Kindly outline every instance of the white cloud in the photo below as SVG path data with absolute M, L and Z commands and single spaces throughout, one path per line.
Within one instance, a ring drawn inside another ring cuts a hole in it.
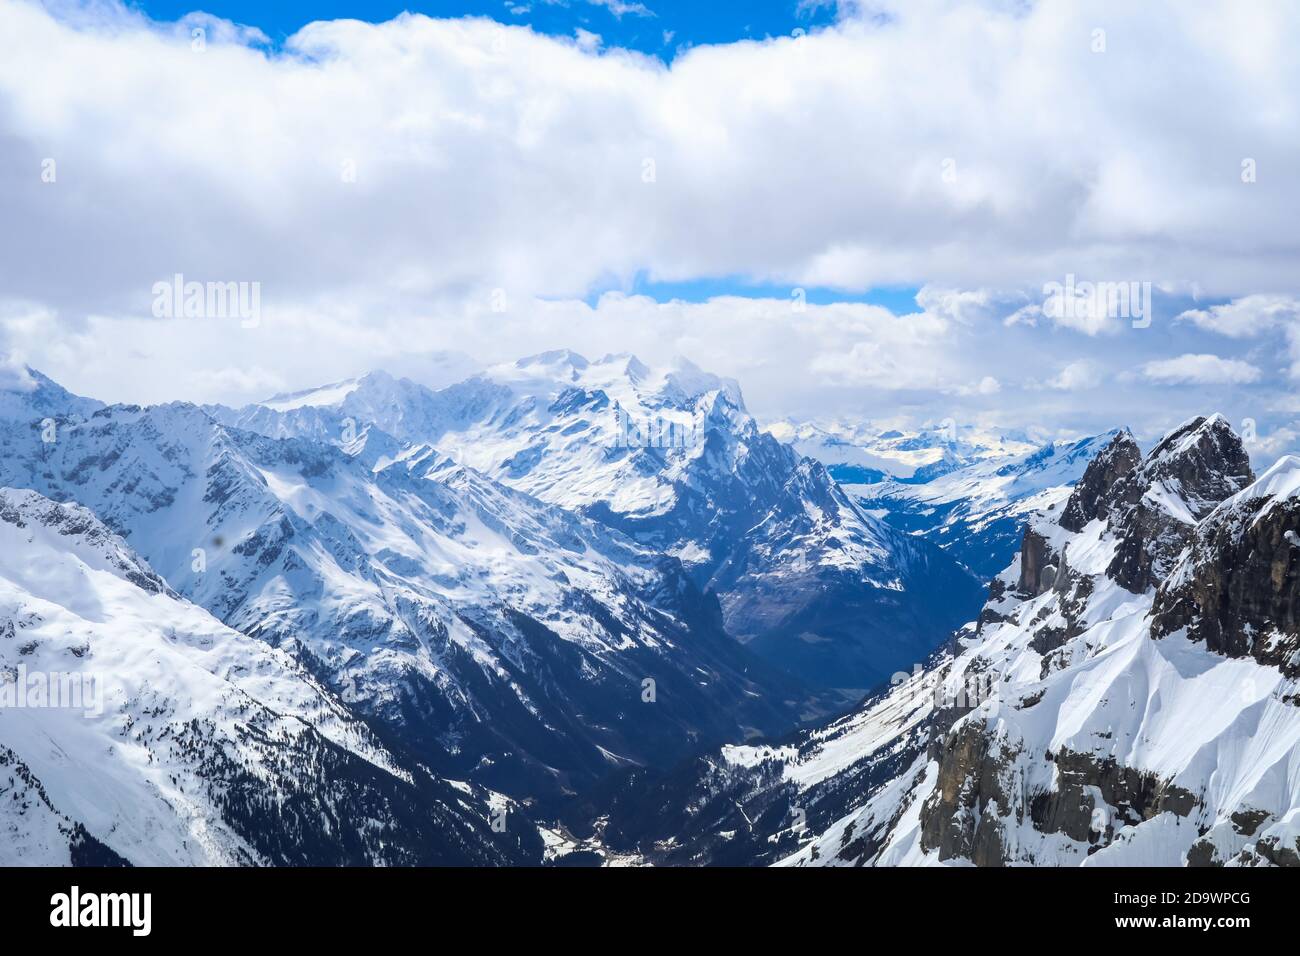
M 1151 382 L 1163 385 L 1218 385 L 1247 384 L 1259 381 L 1262 375 L 1261 370 L 1247 362 L 1233 359 L 1226 359 L 1210 354 L 1185 354 L 1175 358 L 1149 362 L 1142 366 L 1142 373 Z
M 1162 323 L 1145 337 L 1116 321 L 1109 336 L 1078 335 L 1044 319 L 1039 288 L 1065 276 L 1195 283 L 1208 300 L 1295 288 L 1292 209 L 1300 205 L 1300 141 L 1299 23 L 1287 3 L 1254 3 L 1247 18 L 1234 3 L 954 4 L 932 0 L 872 3 L 878 21 L 844 4 L 836 26 L 803 36 L 695 47 L 667 65 L 657 59 L 476 19 L 316 22 L 275 49 L 254 33 L 209 20 L 206 50 L 194 53 L 186 24 L 159 26 L 113 2 L 58 3 L 59 18 L 31 0 L 0 0 L 0 202 L 0 291 L 27 304 L 21 315 L 0 312 L 0 343 L 71 386 L 108 399 L 242 400 L 260 386 L 302 387 L 380 367 L 419 378 L 423 362 L 452 347 L 491 361 L 564 345 L 592 354 L 629 349 L 653 361 L 673 351 L 744 382 L 749 400 L 783 412 L 838 404 L 857 413 L 935 414 L 950 404 L 1026 418 L 1046 431 L 1085 420 L 1106 428 L 1151 405 L 1118 388 L 1152 388 L 1142 376 L 1072 401 L 1087 362 L 1104 367 L 1121 348 L 1129 365 L 1206 351 L 1203 322 Z M 793 312 L 789 300 L 722 297 L 694 305 L 615 295 L 584 305 L 593 289 L 631 289 L 637 276 L 668 282 L 737 276 L 776 287 L 921 287 L 915 316 L 852 303 Z M 251 331 L 220 322 L 160 322 L 149 317 L 152 283 L 179 272 L 199 281 L 261 281 L 263 326 Z M 1259 182 L 1240 182 L 1240 158 L 1258 160 Z M 1108 52 L 1090 52 L 1091 30 L 1106 23 Z M 494 289 L 506 293 L 507 312 L 490 309 Z M 42 182 L 45 159 L 56 162 L 57 180 Z M 1275 335 L 1298 325 L 1275 316 Z
M 1234 338 L 1249 337 L 1300 321 L 1300 300 L 1290 296 L 1254 294 L 1203 310 L 1190 310 L 1178 315 L 1177 321 L 1190 322 L 1201 328 Z
M 585 52 L 594 52 L 599 50 L 602 44 L 602 37 L 598 34 L 579 27 L 575 31 L 575 35 L 578 46 Z
M 337 21 L 310 24 L 276 53 L 239 44 L 238 30 L 196 55 L 184 30 L 159 30 L 127 11 L 74 29 L 25 0 L 0 0 L 7 28 L 0 37 L 1 150 L 14 177 L 11 235 L 36 231 L 60 250 L 56 269 L 37 242 L 4 244 L 14 295 L 51 296 L 82 311 L 138 308 L 139 290 L 170 270 L 263 280 L 268 294 L 299 298 L 360 283 L 426 294 L 474 286 L 548 295 L 584 294 L 593 282 L 645 272 L 664 279 L 741 274 L 768 281 L 858 289 L 886 283 L 981 289 L 1019 287 L 1063 274 L 1197 279 L 1207 291 L 1238 293 L 1291 281 L 1290 217 L 1300 190 L 1288 177 L 1244 185 L 1222 152 L 1255 154 L 1263 171 L 1300 167 L 1300 140 L 1276 117 L 1297 109 L 1300 71 L 1290 54 L 1300 27 L 1285 4 L 1260 3 L 1246 19 L 1232 4 L 1004 7 L 925 2 L 881 5 L 893 18 L 884 28 L 854 17 L 804 37 L 696 47 L 667 66 L 641 55 L 591 49 L 480 19 L 446 21 L 408 15 L 382 25 Z M 1091 28 L 1104 19 L 1112 41 L 1104 55 L 1089 51 Z M 57 185 L 39 182 L 41 158 L 62 160 Z M 356 183 L 341 182 L 340 166 L 355 162 Z M 644 160 L 655 162 L 655 182 L 643 182 Z M 1243 95 L 1262 109 L 1240 110 Z
M 27 370 L 26 364 L 17 355 L 0 352 L 0 391 L 31 391 L 37 384 Z
M 607 8 L 615 17 L 620 18 L 625 15 L 632 15 L 640 17 L 654 17 L 655 13 L 642 3 L 636 2 L 627 2 L 627 0 L 585 0 L 590 4 Z
M 994 376 L 985 376 L 972 384 L 960 385 L 943 391 L 962 396 L 993 396 L 1001 392 L 1002 388 L 1001 383 Z
M 1282 426 L 1266 434 L 1257 434 L 1253 440 L 1246 440 L 1246 446 L 1252 455 L 1270 462 L 1283 454 L 1294 451 L 1300 444 L 1300 431 L 1290 427 Z
M 1006 316 L 1008 312 L 1014 313 L 1021 310 L 1025 295 L 1018 293 L 1010 293 L 984 288 L 969 290 L 937 287 L 932 285 L 925 285 L 916 294 L 916 302 L 922 310 L 955 322 L 970 324 Z
M 1203 310 L 1190 310 L 1179 315 L 1177 320 L 1232 338 L 1248 338 L 1279 331 L 1283 334 L 1292 363 L 1288 372 L 1292 380 L 1300 379 L 1300 298 L 1284 295 L 1254 294 Z
M 1077 391 L 1097 388 L 1105 379 L 1104 370 L 1098 363 L 1083 359 L 1066 364 L 1047 384 L 1048 388 L 1064 391 Z

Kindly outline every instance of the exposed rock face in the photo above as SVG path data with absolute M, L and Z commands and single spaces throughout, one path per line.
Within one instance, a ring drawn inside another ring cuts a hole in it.
M 1190 640 L 1205 642 L 1209 650 L 1232 657 L 1251 657 L 1263 664 L 1277 666 L 1287 677 L 1300 677 L 1300 499 L 1277 500 L 1261 497 L 1235 502 L 1211 515 L 1197 530 L 1189 552 L 1178 572 L 1157 593 L 1154 606 L 1152 636 L 1159 639 L 1185 627 Z M 1300 459 L 1283 459 L 1283 476 L 1300 477 Z M 1276 465 L 1268 477 L 1280 470 Z
M 1091 462 L 1070 497 L 1060 519 L 1060 525 L 1069 531 L 1079 532 L 1091 521 L 1100 517 L 1106 517 L 1109 511 L 1109 496 L 1114 485 L 1139 467 L 1142 462 L 1141 452 L 1131 434 L 1127 430 L 1119 432 L 1108 446 Z
M 1177 481 L 1177 488 L 1183 500 L 1194 513 L 1205 514 L 1215 505 L 1243 488 L 1254 480 L 1249 458 L 1240 439 L 1222 415 L 1214 415 L 1208 418 L 1198 417 L 1170 433 L 1151 451 L 1143 465 L 1143 477 L 1148 483 Z
M 921 846 L 925 851 L 937 850 L 940 860 L 967 859 L 981 866 L 1002 866 L 1007 862 L 998 810 L 1013 805 L 1004 788 L 1004 776 L 1012 755 L 1005 754 L 979 723 L 965 723 L 942 739 L 934 749 L 939 763 L 938 783 L 921 809 Z
M 1054 789 L 1038 793 L 1031 801 L 1031 815 L 1037 828 L 1044 833 L 1064 833 L 1079 842 L 1108 840 L 1123 826 L 1137 825 L 1167 811 L 1186 818 L 1201 805 L 1194 794 L 1156 775 L 1122 765 L 1112 758 L 1099 759 L 1092 755 L 1063 750 L 1046 756 L 1057 765 L 1057 783 Z
M 1020 571 L 1018 590 L 1021 595 L 1027 597 L 1035 597 L 1047 591 L 1054 583 L 1058 567 L 1057 558 L 1046 538 L 1032 527 L 1027 527 L 1022 541 Z
M 1027 753 L 1021 746 L 1009 747 L 982 721 L 961 723 L 932 749 L 938 764 L 937 785 L 921 808 L 921 848 L 937 852 L 940 860 L 967 859 L 979 866 L 1002 866 L 1016 861 L 1017 848 L 1005 830 L 1009 822 L 1019 825 L 1028 821 L 1039 834 L 1061 834 L 1078 843 L 1105 845 L 1124 827 L 1138 825 L 1166 812 L 1185 819 L 1201 806 L 1197 796 L 1156 774 L 1121 765 L 1115 760 L 1071 751 Z M 1053 779 L 1051 786 L 1035 786 L 1027 782 L 1035 776 Z M 1049 769 L 1055 763 L 1055 774 L 1031 772 L 1030 764 Z
M 1222 415 L 1209 418 L 1196 418 L 1167 435 L 1149 454 L 1141 467 L 1132 471 L 1114 485 L 1110 492 L 1111 525 L 1120 543 L 1107 574 L 1132 593 L 1141 593 L 1160 584 L 1170 571 L 1174 560 L 1190 540 L 1195 524 L 1221 502 L 1255 480 L 1246 451 Z
M 959 632 L 951 658 L 914 679 L 936 681 L 926 750 L 852 814 L 788 859 L 795 865 L 853 862 L 892 865 L 954 861 L 986 865 L 1077 865 L 1091 858 L 1104 865 L 1300 865 L 1300 785 L 1292 772 L 1300 736 L 1300 458 L 1284 459 L 1256 482 L 1240 442 L 1221 417 L 1212 416 L 1181 425 L 1141 460 L 1130 436 L 1121 434 L 1099 455 L 1055 522 L 1041 516 L 1025 530 L 1019 560 L 995 579 L 979 622 Z M 850 826 L 871 831 L 870 845 L 851 854 L 834 841 Z M 974 678 L 983 692 L 973 708 L 940 704 Z M 1184 631 L 1199 647 L 1161 639 Z

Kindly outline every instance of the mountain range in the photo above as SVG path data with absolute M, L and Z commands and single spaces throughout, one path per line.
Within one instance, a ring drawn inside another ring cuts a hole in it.
M 1291 746 L 1295 641 L 1292 458 L 1255 480 L 1243 448 L 1220 417 L 1191 421 L 1144 455 L 1126 431 L 1036 447 L 1015 435 L 859 431 L 853 439 L 877 457 L 847 452 L 815 427 L 762 427 L 747 411 L 739 385 L 684 362 L 654 370 L 627 354 L 590 360 L 563 350 L 493 367 L 437 389 L 381 372 L 244 406 L 110 405 L 73 395 L 33 369 L 0 387 L 0 647 L 6 685 L 52 676 L 97 692 L 98 712 L 0 706 L 0 761 L 10 768 L 4 817 L 12 862 L 479 864 L 566 862 L 796 863 L 1204 861 L 1290 862 L 1293 796 L 1281 757 Z M 1258 717 L 1278 732 L 1276 750 L 1239 757 L 1231 774 L 1206 775 Z M 1193 732 L 1180 726 L 1202 695 L 1249 676 L 1253 690 Z M 1258 840 L 1235 839 L 1222 826 L 1244 812 L 1259 817 Z

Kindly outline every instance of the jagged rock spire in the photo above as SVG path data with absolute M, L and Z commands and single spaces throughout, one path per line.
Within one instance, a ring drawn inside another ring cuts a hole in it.
M 1070 497 L 1060 519 L 1060 525 L 1069 531 L 1080 532 L 1091 520 L 1108 515 L 1108 498 L 1114 486 L 1142 464 L 1142 454 L 1131 433 L 1126 429 L 1117 433 L 1112 440 L 1089 465 Z
M 1196 523 L 1218 504 L 1250 484 L 1255 478 L 1241 440 L 1221 415 L 1208 417 L 1197 417 L 1173 430 L 1157 444 L 1141 465 L 1115 484 L 1111 492 L 1112 528 L 1120 544 L 1107 573 L 1130 592 L 1138 593 L 1159 585 L 1170 569 L 1173 560 L 1188 542 Z

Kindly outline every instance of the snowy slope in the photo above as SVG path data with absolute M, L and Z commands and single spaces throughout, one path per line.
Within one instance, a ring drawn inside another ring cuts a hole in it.
M 301 438 L 276 439 L 220 426 L 199 408 L 179 404 L 150 408 L 112 407 L 65 431 L 54 445 L 37 444 L 24 428 L 3 435 L 3 480 L 84 504 L 125 535 L 172 587 L 238 630 L 284 648 L 342 697 L 440 772 L 516 794 L 560 793 L 628 763 L 669 760 L 701 740 L 732 739 L 779 730 L 796 722 L 809 695 L 785 677 L 769 671 L 722 632 L 716 605 L 703 597 L 673 560 L 646 551 L 615 532 L 514 492 L 421 446 L 382 459 Z M 647 679 L 658 689 L 653 702 L 642 700 Z
M 387 434 L 405 441 L 421 439 L 440 424 L 426 418 L 433 390 L 430 386 L 448 385 L 462 380 L 478 371 L 478 364 L 460 353 L 438 353 L 422 358 L 423 385 L 379 371 L 357 378 L 297 392 L 278 395 L 259 403 L 233 409 L 218 405 L 203 407 L 207 413 L 222 423 L 276 437 L 306 437 L 347 444 L 351 433 L 364 431 L 361 423 L 372 423 Z
M 950 472 L 987 461 L 1003 460 L 1031 454 L 1038 448 L 1021 434 L 970 426 L 958 427 L 951 422 L 915 429 L 880 428 L 874 423 L 856 420 L 798 420 L 784 419 L 766 424 L 766 430 L 782 441 L 790 444 L 802 455 L 823 462 L 838 480 L 846 484 L 867 484 L 882 481 L 925 483 Z
M 314 864 L 521 861 L 527 858 L 490 834 L 488 807 L 452 788 L 403 770 L 365 727 L 285 654 L 224 626 L 205 611 L 179 598 L 156 573 L 83 507 L 55 503 L 31 491 L 0 489 L 0 778 L 0 862 L 9 865 L 127 862 L 140 865 Z
M 401 403 L 401 416 L 364 418 L 354 413 L 382 383 L 383 377 L 367 377 L 334 406 L 312 405 L 307 425 L 301 409 L 275 411 L 276 401 L 222 417 L 267 434 L 348 435 L 337 442 L 351 449 L 368 427 L 378 427 L 399 443 L 424 444 L 504 484 L 621 531 L 648 548 L 678 557 L 700 585 L 719 594 L 727 628 L 769 660 L 812 682 L 858 696 L 897 668 L 922 659 L 979 605 L 979 587 L 941 552 L 886 526 L 849 499 L 824 469 L 763 432 L 745 409 L 738 385 L 685 363 L 653 370 L 630 355 L 611 355 L 594 362 L 568 351 L 554 351 L 496 367 L 461 383 L 422 395 L 418 410 Z M 377 463 L 400 452 L 383 444 L 366 456 Z
M 1027 535 L 1023 555 L 998 581 L 981 626 L 962 641 L 961 651 L 938 671 L 949 698 L 981 674 L 993 677 L 978 708 L 951 707 L 934 722 L 930 747 L 901 776 L 918 789 L 908 810 L 884 791 L 838 825 L 873 833 L 869 853 L 844 852 L 830 830 L 790 859 L 792 863 L 823 862 L 1141 865 L 1300 863 L 1300 712 L 1297 708 L 1297 646 L 1292 608 L 1300 583 L 1292 540 L 1298 527 L 1293 460 L 1286 459 L 1254 484 L 1240 443 L 1218 416 L 1180 426 L 1132 470 L 1119 469 L 1102 495 L 1083 509 L 1080 531 L 1044 521 Z M 1274 542 L 1271 577 L 1224 558 L 1218 547 L 1240 542 L 1247 528 Z M 1221 623 L 1248 615 L 1261 637 L 1225 641 Z M 1131 438 L 1122 433 L 1096 464 L 1099 473 L 1111 458 L 1131 457 Z M 1215 593 L 1212 582 L 1237 587 Z

